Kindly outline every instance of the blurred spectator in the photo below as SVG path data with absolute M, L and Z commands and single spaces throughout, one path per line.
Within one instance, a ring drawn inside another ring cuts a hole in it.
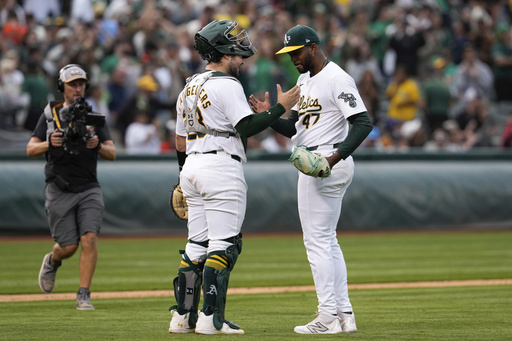
M 38 23 L 42 23 L 49 19 L 55 18 L 61 16 L 61 9 L 60 4 L 58 0 L 43 0 L 45 1 L 37 0 L 23 0 L 23 7 L 26 13 L 32 15 Z
M 93 111 L 101 114 L 105 116 L 106 121 L 109 127 L 115 123 L 112 118 L 109 111 L 108 106 L 102 85 L 94 84 L 89 87 L 88 94 L 89 95 L 85 100 L 90 104 Z
M 392 7 L 388 5 L 381 7 L 378 11 L 376 19 L 371 21 L 368 32 L 368 41 L 370 45 L 372 51 L 372 55 L 377 59 L 381 72 L 383 69 L 384 57 L 388 47 L 388 43 L 389 39 L 386 33 L 387 28 L 393 21 L 393 16 Z
M 473 0 L 468 3 L 469 17 L 469 29 L 468 36 L 469 40 L 473 46 L 478 59 L 487 64 L 490 65 L 491 61 L 491 50 L 494 39 L 494 33 L 492 29 L 493 25 L 493 19 L 490 13 L 491 2 L 487 1 L 477 1 Z
M 499 25 L 496 31 L 496 36 L 497 40 L 492 48 L 492 59 L 494 63 L 494 80 L 495 78 L 494 88 L 496 92 L 496 101 L 512 101 L 512 38 L 511 30 L 508 24 L 503 23 Z
M 403 13 L 398 13 L 391 30 L 395 32 L 390 36 L 389 45 L 396 55 L 395 69 L 399 65 L 405 66 L 409 75 L 414 76 L 418 76 L 419 56 L 419 49 L 425 45 L 425 40 L 423 32 L 425 28 L 423 23 L 417 20 L 412 14 Z
M 137 91 L 131 96 L 124 99 L 117 111 L 117 125 L 123 141 L 125 140 L 125 134 L 128 127 L 134 120 L 136 114 L 142 111 L 146 112 L 149 116 L 150 123 L 156 116 L 157 109 L 170 109 L 171 104 L 159 100 L 157 96 L 159 88 L 159 85 L 152 75 L 147 74 L 142 76 L 141 76 L 137 82 Z
M 460 129 L 464 132 L 466 139 L 465 145 L 469 148 L 478 147 L 491 147 L 499 145 L 499 139 L 492 138 L 495 136 L 500 136 L 497 133 L 497 124 L 490 115 L 489 108 L 489 102 L 475 97 L 467 101 L 463 111 L 455 117 Z
M 18 4 L 16 0 L 0 0 L 0 27 L 3 27 L 7 23 L 9 15 L 13 12 L 16 17 L 17 21 L 20 25 L 26 25 L 26 17 L 24 9 Z
M 450 31 L 446 29 L 441 12 L 432 6 L 424 5 L 421 14 L 427 18 L 430 24 L 426 27 L 424 32 L 425 44 L 419 51 L 420 60 L 419 71 L 419 75 L 423 76 L 426 72 L 427 76 L 429 72 L 430 61 L 436 56 L 440 56 L 445 55 L 450 46 L 450 42 L 452 41 L 452 36 Z
M 29 100 L 28 96 L 22 93 L 22 85 L 24 81 L 24 75 L 18 68 L 18 58 L 17 53 L 13 50 L 9 50 L 0 61 L 0 128 L 8 130 L 20 130 L 26 117 L 26 112 L 29 104 Z
M 94 6 L 92 0 L 73 0 L 71 4 L 71 11 L 70 16 L 73 22 L 78 21 L 84 23 L 92 23 L 94 19 Z M 101 3 L 101 1 L 97 1 L 97 3 Z
M 161 150 L 161 140 L 159 136 L 160 122 L 157 117 L 150 121 L 150 115 L 144 111 L 140 111 L 135 114 L 134 121 L 128 125 L 125 137 L 126 154 L 159 154 Z
M 118 65 L 131 65 L 139 63 L 133 56 L 133 48 L 130 42 L 125 40 L 121 40 L 116 43 L 113 51 L 105 56 L 101 62 L 101 68 L 103 72 L 111 76 Z
M 431 135 L 431 139 L 426 142 L 424 146 L 424 150 L 428 152 L 433 152 L 448 151 L 449 147 L 449 143 L 448 136 L 447 132 L 443 129 L 442 128 L 438 128 L 433 131 Z
M 500 146 L 506 148 L 512 148 L 512 114 L 508 116 L 505 128 L 501 137 Z
M 452 36 L 453 34 L 452 41 L 450 47 L 452 57 L 455 64 L 459 64 L 463 59 L 464 49 L 468 42 L 468 37 L 464 25 L 461 21 L 457 20 L 452 23 Z
M 467 44 L 464 48 L 463 60 L 457 67 L 454 79 L 454 96 L 463 101 L 465 97 L 469 96 L 467 92 L 475 92 L 477 97 L 489 100 L 493 93 L 493 81 L 494 79 L 492 71 L 490 67 L 477 58 L 477 54 L 472 44 Z
M 374 126 L 378 125 L 380 121 L 380 89 L 374 77 L 374 74 L 370 70 L 366 70 L 357 86 L 362 99 L 372 120 Z
M 356 48 L 355 46 L 352 57 L 347 60 L 345 67 L 346 72 L 353 77 L 356 83 L 360 83 L 362 81 L 364 74 L 368 71 L 372 73 L 373 79 L 377 84 L 378 87 L 383 86 L 383 76 L 380 69 L 379 64 L 376 58 L 372 56 L 370 47 L 368 43 L 365 41 L 361 42 Z
M 117 126 L 117 121 L 118 111 L 121 105 L 124 100 L 128 95 L 128 88 L 126 82 L 126 73 L 124 67 L 118 65 L 112 73 L 106 84 L 106 89 L 108 97 L 107 101 L 110 119 L 112 123 L 110 126 L 111 130 Z
M 443 70 L 446 65 L 445 59 L 441 57 L 434 57 L 430 63 L 430 67 L 426 69 L 429 76 L 422 83 L 422 101 L 421 105 L 425 118 L 426 127 L 429 137 L 430 137 L 432 133 L 442 127 L 442 125 L 448 118 L 450 111 L 452 102 L 450 88 L 445 82 L 443 76 Z
M 421 96 L 417 82 L 408 74 L 408 69 L 406 66 L 398 65 L 393 78 L 386 90 L 386 94 L 390 102 L 388 110 L 388 119 L 394 121 L 402 122 L 412 120 L 417 117 Z
M 448 120 L 444 122 L 443 127 L 444 131 L 446 131 L 448 138 L 448 142 L 446 145 L 445 150 L 449 152 L 463 152 L 468 150 L 467 141 L 468 134 L 464 134 L 464 133 L 459 127 L 458 123 L 453 120 Z
M 277 50 L 274 42 L 276 41 L 265 35 L 260 41 L 256 58 L 250 59 L 250 65 L 248 69 L 248 75 L 251 81 L 250 81 L 247 91 L 249 95 L 253 94 L 258 97 L 263 97 L 266 91 L 270 91 L 270 102 L 273 103 L 277 101 L 277 94 L 274 83 L 282 84 L 282 72 L 278 66 L 275 53 Z
M 27 27 L 22 21 L 21 23 L 19 19 L 16 12 L 13 10 L 9 10 L 7 13 L 6 22 L 3 26 L 2 30 L 2 34 L 3 38 L 7 40 L 11 43 L 15 45 L 20 45 L 23 41 L 28 31 Z
M 32 59 L 27 63 L 24 81 L 22 87 L 22 91 L 30 97 L 30 103 L 28 109 L 27 116 L 23 124 L 24 129 L 29 130 L 31 133 L 35 128 L 40 116 L 50 97 L 50 94 L 48 80 L 44 75 L 37 59 Z

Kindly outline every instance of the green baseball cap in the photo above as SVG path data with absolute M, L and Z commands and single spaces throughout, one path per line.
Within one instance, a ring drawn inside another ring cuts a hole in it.
M 301 48 L 307 45 L 316 44 L 320 44 L 320 39 L 318 35 L 315 30 L 308 26 L 302 25 L 298 25 L 288 30 L 285 35 L 284 42 L 285 47 L 275 53 L 277 54 L 281 54 L 290 52 Z

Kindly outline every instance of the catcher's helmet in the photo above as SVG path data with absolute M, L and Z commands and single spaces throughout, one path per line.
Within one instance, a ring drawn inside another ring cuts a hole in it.
M 257 52 L 245 30 L 240 30 L 236 21 L 222 20 L 214 20 L 199 31 L 195 36 L 195 48 L 203 59 L 209 62 L 223 55 L 239 55 L 245 58 L 252 56 L 257 53 Z

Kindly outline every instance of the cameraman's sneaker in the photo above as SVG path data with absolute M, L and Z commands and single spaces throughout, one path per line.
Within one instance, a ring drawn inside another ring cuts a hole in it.
M 54 261 L 52 266 L 52 261 L 51 257 L 52 253 L 46 254 L 43 260 L 38 279 L 39 285 L 41 289 L 44 293 L 51 293 L 54 287 L 57 269 L 61 265 L 61 261 L 56 262 Z
M 205 334 L 209 335 L 216 334 L 244 334 L 244 331 L 237 325 L 232 322 L 228 321 L 224 322 L 221 329 L 219 330 L 216 329 L 213 323 L 213 315 L 206 316 L 203 312 L 199 312 L 199 315 L 195 330 L 195 333 L 200 334 Z
M 300 334 L 337 334 L 342 333 L 342 329 L 340 323 L 340 321 L 337 316 L 330 315 L 326 314 L 321 314 L 311 322 L 303 326 L 296 326 L 293 331 Z
M 90 300 L 90 292 L 87 288 L 83 288 L 81 287 L 77 293 L 77 309 L 80 310 L 93 310 L 95 309 Z
M 181 315 L 175 310 L 174 309 L 171 313 L 172 315 L 172 319 L 170 323 L 169 333 L 179 333 L 177 334 L 186 333 L 193 333 L 194 329 L 190 328 L 189 325 L 189 318 L 190 314 L 188 313 Z
M 345 333 L 353 333 L 357 332 L 357 330 L 354 313 L 349 314 L 345 313 L 339 313 L 338 316 L 342 328 L 342 332 Z

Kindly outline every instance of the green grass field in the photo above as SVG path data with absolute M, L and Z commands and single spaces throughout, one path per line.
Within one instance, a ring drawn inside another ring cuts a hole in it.
M 512 286 L 497 286 L 351 290 L 350 294 L 357 318 L 359 333 L 333 336 L 302 336 L 293 333 L 293 327 L 313 320 L 317 304 L 314 292 L 243 295 L 229 295 L 226 316 L 241 325 L 247 334 L 240 337 L 250 340 L 280 340 L 349 338 L 355 340 L 511 340 Z M 123 239 L 99 238 L 100 256 L 92 288 L 95 311 L 77 311 L 73 300 L 0 303 L 0 340 L 192 340 L 206 337 L 195 335 L 171 335 L 167 333 L 170 314 L 166 309 L 175 302 L 169 297 L 148 298 L 94 299 L 94 292 L 133 290 L 170 290 L 180 258 L 178 250 L 184 247 L 185 238 Z M 342 234 L 340 240 L 349 271 L 349 284 L 372 283 L 512 278 L 512 231 L 487 232 L 368 234 Z M 231 277 L 230 287 L 245 287 L 313 285 L 301 237 L 295 236 L 246 236 L 242 253 Z M 0 295 L 11 294 L 40 293 L 37 278 L 43 255 L 50 251 L 53 243 L 48 237 L 40 241 L 0 241 Z M 76 292 L 78 285 L 78 258 L 76 254 L 59 269 L 54 293 Z M 229 339 L 234 336 L 220 336 Z

